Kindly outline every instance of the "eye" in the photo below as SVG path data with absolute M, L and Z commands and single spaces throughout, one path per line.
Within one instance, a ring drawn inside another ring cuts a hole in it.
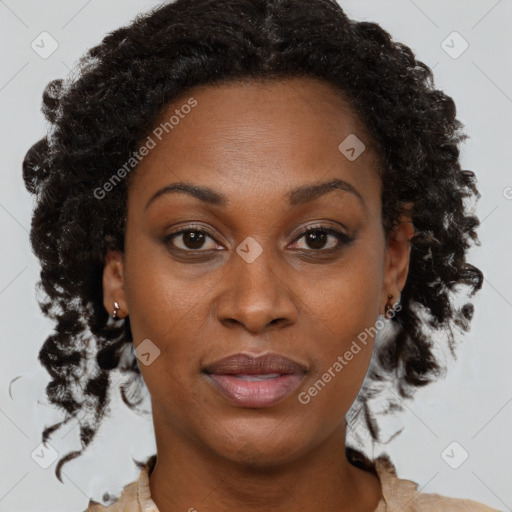
M 334 251 L 351 242 L 353 239 L 346 234 L 329 227 L 321 226 L 313 226 L 304 231 L 295 239 L 295 243 L 299 240 L 303 238 L 306 243 L 309 247 L 294 247 L 292 248 L 317 251 L 321 250 L 326 251 Z M 329 244 L 329 238 L 331 239 Z
M 295 247 L 292 246 L 292 249 L 321 252 L 330 252 L 338 250 L 344 245 L 347 245 L 354 240 L 344 233 L 330 227 L 322 226 L 314 226 L 308 228 L 298 235 L 294 242 Z M 211 234 L 203 228 L 199 226 L 191 226 L 168 235 L 164 239 L 164 243 L 179 251 L 192 252 L 203 252 L 219 250 L 219 244 Z M 297 242 L 303 238 L 308 247 L 303 247 L 297 246 Z
M 212 250 L 217 250 L 218 244 L 214 238 L 208 232 L 201 228 L 193 226 L 187 228 L 168 235 L 163 239 L 165 243 L 175 249 L 191 252 L 192 251 L 197 251 L 201 248 L 204 252 Z M 209 247 L 206 243 L 208 239 L 212 241 Z M 207 245 L 205 249 L 205 244 Z

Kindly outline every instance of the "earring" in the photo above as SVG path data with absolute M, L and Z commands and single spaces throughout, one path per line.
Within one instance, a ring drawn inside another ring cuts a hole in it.
M 388 294 L 388 301 L 385 306 L 385 315 L 387 318 L 388 313 L 394 309 L 394 308 L 400 304 L 401 296 L 401 294 L 400 293 L 397 301 L 394 305 L 391 301 L 393 299 L 393 295 L 392 294 Z M 397 309 L 398 311 L 400 310 L 398 309 Z
M 391 299 L 394 297 L 390 294 L 388 294 L 388 301 L 385 306 L 385 313 L 386 317 L 388 313 L 393 307 L 393 304 L 392 306 Z
M 117 314 L 120 308 L 118 302 L 116 301 L 114 301 L 114 310 L 112 316 L 112 317 L 114 320 L 117 319 Z

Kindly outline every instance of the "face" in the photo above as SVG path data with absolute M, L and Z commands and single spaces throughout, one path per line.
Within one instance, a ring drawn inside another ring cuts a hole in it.
M 386 243 L 381 221 L 381 184 L 369 138 L 336 89 L 315 79 L 299 78 L 265 83 L 234 83 L 192 89 L 163 112 L 162 122 L 172 120 L 165 130 L 156 126 L 151 136 L 155 144 L 130 177 L 124 254 L 108 253 L 103 278 L 105 308 L 112 314 L 114 300 L 120 304 L 119 318 L 129 315 L 135 346 L 144 356 L 137 362 L 152 399 L 155 429 L 194 447 L 239 462 L 281 463 L 293 460 L 345 431 L 345 415 L 358 394 L 368 368 L 373 346 L 372 335 L 360 336 L 374 326 L 391 293 L 396 300 L 405 283 L 409 259 L 410 224 L 402 224 Z M 352 133 L 367 147 L 355 160 L 353 152 L 339 145 Z

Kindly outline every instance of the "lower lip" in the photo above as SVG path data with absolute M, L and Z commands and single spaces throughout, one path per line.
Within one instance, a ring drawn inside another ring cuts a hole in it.
M 299 385 L 304 374 L 287 374 L 274 377 L 263 380 L 255 381 L 244 380 L 233 375 L 207 374 L 207 376 L 214 385 L 216 389 L 238 406 L 244 407 L 257 408 L 269 407 L 279 402 L 292 393 Z

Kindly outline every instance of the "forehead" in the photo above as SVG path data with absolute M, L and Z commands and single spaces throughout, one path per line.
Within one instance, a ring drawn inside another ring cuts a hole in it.
M 150 135 L 157 144 L 144 158 L 132 177 L 136 183 L 137 195 L 149 196 L 157 187 L 185 179 L 200 184 L 214 184 L 217 189 L 242 191 L 275 188 L 295 188 L 293 186 L 337 176 L 357 182 L 364 188 L 368 188 L 370 180 L 378 188 L 376 168 L 371 142 L 362 124 L 339 91 L 329 84 L 320 80 L 303 77 L 283 80 L 230 82 L 216 85 L 195 87 L 176 99 L 163 110 Z M 349 159 L 343 152 L 343 143 L 348 140 L 350 145 L 361 143 L 355 150 L 366 149 L 355 159 Z

